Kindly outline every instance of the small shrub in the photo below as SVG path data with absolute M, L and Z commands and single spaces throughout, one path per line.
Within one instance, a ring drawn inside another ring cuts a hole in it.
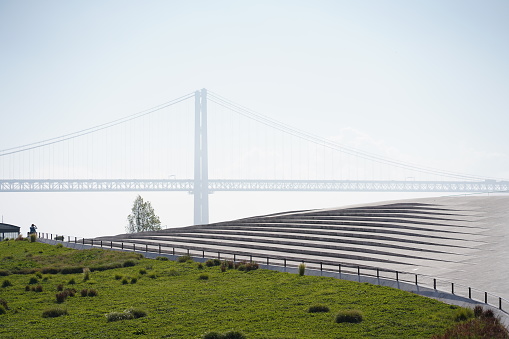
M 43 290 L 43 289 L 42 285 L 38 285 L 34 287 L 32 287 L 32 289 L 33 291 L 38 292 L 42 292 Z
M 50 308 L 52 309 L 46 309 L 45 312 L 44 310 L 42 315 L 44 318 L 53 317 L 57 317 L 68 314 L 67 310 L 60 308 Z
M 237 270 L 240 271 L 246 271 L 246 266 L 245 264 L 241 264 L 237 266 Z
M 305 272 L 306 266 L 304 263 L 300 263 L 302 264 L 299 264 L 298 268 L 298 272 L 300 276 L 304 276 Z
M 214 266 L 214 261 L 212 259 L 208 259 L 205 263 L 205 266 L 210 267 Z
M 73 297 L 75 296 L 76 290 L 73 288 L 69 289 L 69 288 L 66 289 L 62 292 L 65 292 L 68 296 Z
M 60 273 L 65 274 L 75 274 L 82 273 L 83 271 L 83 267 L 76 266 L 74 267 L 65 267 L 61 269 Z
M 0 305 L 4 307 L 7 311 L 9 308 L 7 302 L 5 299 L 0 298 Z
M 2 315 L 6 313 L 7 312 L 4 306 L 2 305 L 0 305 L 0 315 Z
M 341 323 L 345 322 L 350 323 L 360 323 L 363 319 L 363 315 L 361 311 L 357 310 L 343 310 L 345 311 L 341 311 L 337 314 L 335 319 L 336 323 Z
M 490 309 L 487 309 L 487 310 L 483 312 L 482 317 L 487 318 L 495 318 L 494 312 Z
M 310 306 L 308 310 L 309 313 L 328 312 L 329 312 L 329 307 L 324 305 L 320 305 L 318 304 L 316 305 Z
M 86 297 L 88 294 L 88 289 L 82 289 L 80 292 L 80 293 L 82 297 Z
M 131 282 L 129 283 L 133 284 L 137 283 L 138 279 L 139 278 L 134 277 L 132 279 L 131 277 Z
M 107 319 L 108 322 L 114 321 L 125 320 L 133 319 L 137 318 L 144 317 L 147 315 L 145 311 L 135 308 L 130 308 L 128 309 L 127 309 L 123 312 L 111 312 L 105 315 Z
M 232 261 L 225 261 L 223 262 L 228 269 L 234 269 L 235 267 L 234 262 Z
M 223 262 L 220 266 L 220 271 L 222 272 L 226 272 L 227 268 L 227 267 Z
M 60 270 L 59 268 L 51 267 L 45 267 L 47 268 L 42 268 L 41 271 L 42 273 L 47 274 L 56 274 L 60 272 Z
M 217 332 L 206 332 L 202 337 L 202 339 L 221 339 L 223 338 L 222 334 L 221 334 Z
M 68 295 L 65 291 L 61 291 L 63 292 L 60 292 L 55 295 L 57 303 L 62 303 L 67 299 Z
M 474 312 L 472 309 L 466 308 L 462 308 L 457 310 L 454 316 L 455 321 L 465 321 L 474 317 Z
M 198 263 L 197 268 L 201 270 L 202 268 L 203 270 L 204 266 L 202 263 Z
M 114 278 L 116 279 L 114 280 L 118 280 L 122 279 L 122 276 L 118 274 L 115 274 Z
M 132 314 L 127 313 L 123 312 L 110 312 L 105 315 L 107 319 L 108 322 L 124 320 L 132 319 L 134 318 Z
M 62 243 L 58 243 L 56 246 L 56 248 L 63 248 L 63 247 Z
M 481 317 L 483 313 L 484 310 L 483 310 L 482 306 L 478 305 L 476 305 L 473 310 L 474 312 L 474 316 L 477 318 Z
M 154 279 L 158 278 L 157 277 L 156 274 L 153 273 L 149 275 L 149 278 Z
M 169 259 L 167 257 L 161 256 L 159 256 L 154 259 L 158 260 L 163 261 L 168 261 Z
M 222 338 L 227 339 L 246 339 L 246 337 L 243 333 L 236 331 L 229 331 L 225 333 L 224 333 L 222 337 Z
M 0 269 L 0 276 L 6 276 L 10 275 L 10 271 L 4 269 Z
M 58 284 L 56 287 L 57 291 L 63 291 L 64 287 L 64 285 L 62 284 Z
M 136 265 L 136 261 L 131 259 L 129 260 L 124 261 L 123 266 L 124 267 L 131 267 Z
M 140 269 L 139 272 L 142 276 L 143 275 L 147 274 L 147 273 L 146 269 Z
M 87 281 L 90 280 L 90 269 L 88 268 L 83 268 L 83 281 Z
M 209 278 L 208 274 L 200 274 L 199 276 L 199 280 L 208 280 Z
M 89 289 L 88 292 L 87 296 L 90 297 L 94 297 L 98 295 L 98 291 L 95 289 Z
M 129 283 L 127 279 L 128 278 L 123 278 L 122 281 L 123 286 L 124 285 Z
M 43 276 L 41 272 L 36 272 L 35 274 L 37 278 L 42 279 Z
M 25 240 L 21 234 L 19 235 L 18 236 L 15 240 L 16 241 L 21 241 Z
M 6 279 L 4 281 L 3 279 L 2 286 L 4 288 L 12 286 L 12 284 L 10 280 Z
M 179 257 L 177 260 L 178 263 L 184 263 L 189 261 L 193 261 L 191 257 L 189 255 L 186 255 Z
M 139 318 L 144 317 L 148 314 L 146 312 L 142 310 L 137 308 L 132 307 L 124 311 L 125 312 L 132 314 L 134 318 Z
M 36 242 L 37 236 L 35 233 L 31 233 L 33 234 L 30 234 L 30 242 Z
M 40 281 L 36 278 L 38 277 L 31 277 L 29 281 L 29 284 L 36 284 Z
M 68 282 L 69 285 L 73 285 L 77 283 L 76 282 L 74 278 L 71 278 Z
M 25 291 L 30 291 L 30 289 L 31 289 L 29 285 L 26 285 L 25 287 Z
M 260 266 L 256 263 L 254 262 L 250 262 L 246 264 L 246 271 L 248 271 L 257 270 L 259 267 Z

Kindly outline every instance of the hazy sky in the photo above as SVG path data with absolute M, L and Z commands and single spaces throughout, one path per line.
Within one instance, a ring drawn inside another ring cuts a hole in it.
M 50 138 L 117 119 L 162 103 L 198 89 L 206 88 L 265 115 L 320 136 L 371 152 L 437 168 L 495 178 L 509 178 L 508 124 L 509 90 L 509 1 L 255 1 L 12 1 L 0 0 L 0 109 L 1 119 L 0 150 Z M 48 232 L 90 236 L 122 233 L 136 193 L 35 193 L 0 193 L 0 212 L 6 222 L 22 226 L 25 232 L 31 222 Z M 329 207 L 364 201 L 407 197 L 402 195 L 313 193 L 309 194 L 224 192 L 211 195 L 211 222 L 289 209 Z M 178 193 L 142 193 L 143 197 L 152 202 L 164 226 L 186 225 L 192 223 L 192 195 Z

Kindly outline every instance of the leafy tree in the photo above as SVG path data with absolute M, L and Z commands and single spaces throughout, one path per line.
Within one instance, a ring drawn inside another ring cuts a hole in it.
M 127 217 L 128 221 L 128 225 L 126 227 L 126 231 L 129 233 L 135 233 L 140 232 L 161 230 L 161 223 L 159 217 L 155 215 L 154 210 L 150 202 L 144 202 L 143 198 L 139 194 L 134 203 L 132 209 L 132 213 Z

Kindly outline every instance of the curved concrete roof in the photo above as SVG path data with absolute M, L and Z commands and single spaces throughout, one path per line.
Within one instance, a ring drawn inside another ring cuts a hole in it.
M 195 251 L 204 251 L 209 255 L 215 255 L 219 252 L 252 255 L 256 257 L 284 258 L 334 265 L 359 265 L 365 269 L 371 267 L 425 275 L 443 279 L 493 293 L 509 299 L 509 208 L 509 197 L 501 196 L 466 197 L 443 197 L 384 202 L 330 209 L 288 212 L 212 224 L 168 229 L 162 231 L 120 235 L 113 237 L 102 237 L 103 240 L 135 241 L 153 246 L 160 244 L 164 247 L 188 248 Z

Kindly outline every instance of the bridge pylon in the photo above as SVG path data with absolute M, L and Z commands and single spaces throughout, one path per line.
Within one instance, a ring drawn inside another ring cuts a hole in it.
M 193 192 L 194 196 L 194 225 L 208 224 L 209 220 L 209 208 L 208 197 L 209 193 L 208 188 L 208 156 L 207 133 L 207 89 L 203 89 L 200 91 L 195 91 L 195 151 L 194 174 L 194 188 Z

